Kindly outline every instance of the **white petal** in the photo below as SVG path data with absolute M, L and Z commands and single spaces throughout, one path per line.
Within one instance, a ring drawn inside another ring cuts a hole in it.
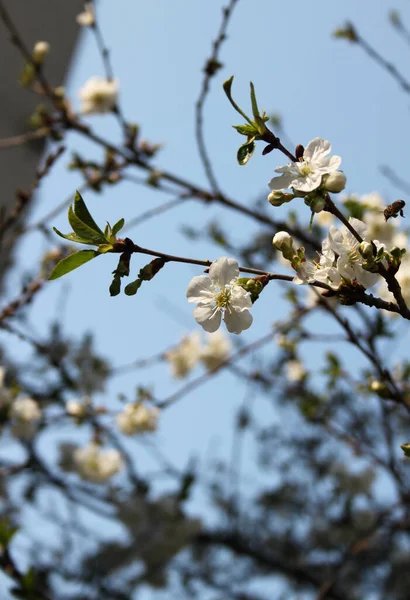
M 336 170 L 340 167 L 342 161 L 341 157 L 337 155 L 334 155 L 330 157 L 325 157 L 318 161 L 317 168 L 321 170 L 323 174 L 324 173 L 330 173 Z
M 304 151 L 303 157 L 305 161 L 315 162 L 322 157 L 327 155 L 331 150 L 331 146 L 330 142 L 321 138 L 317 137 L 308 143 Z
M 321 184 L 322 176 L 319 171 L 315 171 L 308 176 L 303 178 L 299 178 L 293 182 L 292 181 L 292 186 L 295 190 L 307 192 L 313 191 L 315 189 Z
M 214 332 L 219 328 L 221 321 L 221 314 L 220 310 L 216 310 L 210 303 L 205 305 L 198 305 L 194 310 L 193 314 L 196 321 L 202 326 L 204 330 L 210 333 Z
M 250 308 L 252 305 L 250 294 L 240 286 L 235 286 L 232 290 L 231 299 L 230 304 L 234 310 L 241 311 Z
M 350 217 L 349 222 L 359 235 L 363 238 L 367 237 L 368 230 L 367 226 L 365 223 L 358 219 Z M 354 239 L 356 243 L 356 238 L 354 238 Z
M 234 311 L 229 312 L 226 310 L 224 318 L 228 331 L 232 333 L 239 334 L 243 331 L 249 328 L 253 321 L 253 317 L 248 310 L 244 310 L 240 312 Z
M 195 303 L 202 302 L 207 299 L 212 299 L 213 297 L 212 284 L 210 278 L 205 275 L 194 277 L 190 282 L 187 290 L 186 295 L 188 302 L 193 302 Z
M 275 191 L 277 190 L 288 189 L 290 186 L 290 184 L 293 180 L 293 175 L 287 173 L 280 176 L 272 178 L 269 182 L 269 186 L 271 190 Z
M 209 270 L 209 276 L 211 280 L 215 287 L 224 288 L 239 277 L 239 270 L 238 263 L 235 259 L 231 258 L 222 257 L 213 262 Z

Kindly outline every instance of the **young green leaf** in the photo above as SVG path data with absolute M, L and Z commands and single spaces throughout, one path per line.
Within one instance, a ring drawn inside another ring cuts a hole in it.
M 87 262 L 100 255 L 99 251 L 89 250 L 83 250 L 76 252 L 61 260 L 56 266 L 49 277 L 49 280 L 53 280 L 58 278 L 72 271 L 81 266 Z
M 255 149 L 255 144 L 252 140 L 252 142 L 243 144 L 238 150 L 237 154 L 237 158 L 239 165 L 243 166 L 247 163 L 253 154 Z
M 75 234 L 85 240 L 88 240 L 88 243 L 93 244 L 102 244 L 106 242 L 103 232 L 98 232 L 93 229 L 84 223 L 73 210 L 72 206 L 70 206 L 68 212 L 68 219 L 71 226 Z
M 112 233 L 115 237 L 123 227 L 125 222 L 123 217 L 117 223 L 116 222 L 112 228 Z
M 79 243 L 90 245 L 90 242 L 86 239 L 83 238 L 79 236 L 74 233 L 64 234 L 60 232 L 57 228 L 53 227 L 53 229 L 57 235 L 69 241 Z
M 98 226 L 94 220 L 89 212 L 83 199 L 80 193 L 76 191 L 74 202 L 74 212 L 81 221 L 91 229 L 98 233 L 102 236 L 104 235 L 102 231 Z

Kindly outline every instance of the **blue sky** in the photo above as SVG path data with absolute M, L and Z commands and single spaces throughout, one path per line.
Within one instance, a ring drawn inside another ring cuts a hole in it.
M 213 80 L 212 91 L 205 108 L 207 143 L 221 188 L 235 200 L 246 205 L 259 195 L 268 195 L 267 183 L 275 167 L 286 162 L 277 152 L 262 158 L 258 150 L 245 168 L 237 166 L 236 151 L 241 138 L 230 126 L 241 122 L 223 95 L 222 82 L 234 74 L 233 96 L 244 109 L 249 108 L 249 80 L 254 82 L 260 107 L 281 114 L 288 137 L 296 143 L 305 143 L 317 136 L 330 139 L 348 177 L 347 191 L 363 193 L 379 190 L 389 202 L 400 196 L 381 175 L 378 167 L 385 162 L 406 175 L 409 163 L 408 128 L 410 100 L 392 79 L 352 44 L 332 39 L 331 32 L 349 18 L 365 38 L 404 71 L 408 68 L 408 48 L 387 22 L 388 9 L 397 8 L 410 20 L 407 1 L 397 1 L 394 6 L 381 0 L 371 2 L 281 2 L 240 0 L 230 25 L 228 39 L 220 56 L 225 66 Z M 202 80 L 201 70 L 220 24 L 222 1 L 195 2 L 191 0 L 111 1 L 99 1 L 99 18 L 121 88 L 121 104 L 127 118 L 142 125 L 142 137 L 165 144 L 155 163 L 200 185 L 207 185 L 194 138 L 194 107 Z M 49 284 L 34 302 L 30 320 L 41 335 L 60 309 L 64 295 L 63 324 L 72 336 L 80 336 L 86 329 L 95 332 L 98 350 L 118 365 L 158 352 L 175 343 L 184 334 L 197 328 L 184 294 L 189 281 L 201 268 L 172 264 L 134 297 L 109 297 L 108 288 L 116 257 L 102 257 L 64 278 Z M 243 385 L 227 372 L 183 399 L 163 415 L 157 438 L 159 445 L 178 466 L 185 466 L 192 451 L 208 458 L 214 446 L 226 454 L 230 451 L 229 431 L 234 409 L 243 399 Z M 216 259 L 218 250 L 204 241 L 194 243 L 179 233 L 182 223 L 201 228 L 208 219 L 217 219 L 239 243 L 256 231 L 241 217 L 217 207 L 206 207 L 192 201 L 127 233 L 136 243 L 162 251 L 205 259 Z M 97 222 L 127 220 L 172 197 L 125 182 L 107 189 L 102 196 L 89 192 L 83 196 Z M 164 365 L 114 378 L 104 399 L 109 406 L 120 392 L 132 398 L 137 384 L 153 385 L 155 395 L 161 398 L 177 388 Z M 44 183 L 30 221 L 36 221 L 80 185 L 77 176 L 64 168 L 68 161 L 68 154 Z M 83 32 L 67 85 L 68 94 L 78 108 L 77 90 L 92 75 L 103 75 L 103 69 L 90 32 Z M 284 304 L 277 300 L 281 288 L 272 283 L 253 309 L 254 325 L 240 337 L 246 344 L 263 334 L 272 323 L 284 317 Z M 40 234 L 30 234 L 20 244 L 18 273 L 9 277 L 9 297 L 14 297 L 18 276 L 30 269 L 46 247 Z M 106 136 L 118 139 L 117 123 L 113 117 L 89 117 L 89 122 Z M 101 157 L 100 151 L 73 134 L 69 139 L 81 153 Z M 3 339 L 23 358 L 30 351 L 1 334 Z M 63 231 L 69 231 L 65 212 L 51 223 Z M 302 205 L 300 218 L 308 223 L 308 209 Z M 134 260 L 134 274 L 147 261 Z M 266 352 L 276 352 L 273 345 Z M 282 215 L 281 208 L 273 216 Z

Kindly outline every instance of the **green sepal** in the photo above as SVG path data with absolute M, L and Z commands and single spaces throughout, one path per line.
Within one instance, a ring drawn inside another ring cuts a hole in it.
M 79 219 L 88 227 L 94 231 L 104 237 L 104 235 L 102 231 L 95 222 L 87 208 L 85 203 L 80 193 L 76 191 L 74 202 L 74 212 Z
M 117 223 L 116 222 L 112 228 L 112 233 L 115 237 L 123 227 L 125 222 L 123 217 Z
M 130 283 L 125 287 L 124 292 L 127 296 L 131 296 L 136 294 L 142 283 L 142 280 L 139 278 L 134 281 Z
M 56 266 L 53 270 L 48 279 L 53 280 L 58 278 L 76 269 L 84 264 L 88 262 L 100 254 L 98 251 L 90 250 L 81 250 L 76 252 L 61 260 Z
M 87 240 L 79 236 L 74 233 L 64 234 L 57 229 L 57 228 L 53 227 L 54 232 L 62 238 L 72 242 L 80 243 L 90 245 L 90 241 Z
M 106 239 L 102 231 L 97 231 L 90 227 L 84 222 L 80 218 L 73 210 L 72 206 L 70 206 L 68 212 L 68 219 L 71 226 L 75 234 L 85 240 L 88 240 L 88 243 L 98 245 L 106 242 Z
M 252 156 L 254 152 L 255 148 L 255 144 L 253 140 L 250 142 L 248 142 L 244 144 L 238 149 L 237 154 L 237 160 L 239 164 L 239 165 L 244 166 L 249 160 Z

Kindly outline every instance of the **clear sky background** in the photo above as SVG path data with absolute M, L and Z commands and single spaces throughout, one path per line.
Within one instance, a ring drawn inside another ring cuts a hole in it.
M 342 166 L 348 178 L 347 191 L 363 193 L 379 190 L 389 202 L 403 196 L 380 175 L 380 164 L 388 164 L 405 177 L 409 166 L 409 98 L 388 75 L 366 57 L 358 46 L 331 38 L 335 28 L 350 19 L 364 38 L 408 75 L 410 49 L 387 22 L 388 10 L 396 7 L 410 23 L 410 13 L 407 0 L 397 0 L 394 5 L 382 0 L 331 2 L 324 0 L 291 3 L 271 0 L 240 0 L 230 25 L 229 38 L 220 54 L 224 67 L 212 81 L 212 92 L 205 107 L 206 139 L 221 189 L 237 201 L 247 206 L 256 196 L 269 194 L 267 184 L 276 166 L 286 163 L 277 151 L 263 158 L 259 148 L 246 167 L 238 167 L 235 153 L 242 139 L 230 126 L 242 122 L 223 95 L 222 82 L 234 74 L 233 96 L 244 109 L 249 107 L 249 80 L 254 82 L 260 107 L 280 114 L 290 140 L 305 144 L 316 135 L 331 140 L 334 153 L 342 156 Z M 154 163 L 207 188 L 194 137 L 194 107 L 202 81 L 202 69 L 221 21 L 221 8 L 227 1 L 157 0 L 99 0 L 99 20 L 112 57 L 115 74 L 121 84 L 121 105 L 128 120 L 140 123 L 143 138 L 165 144 Z M 31 322 L 40 335 L 59 314 L 67 331 L 78 339 L 86 329 L 94 333 L 98 350 L 118 366 L 159 352 L 176 343 L 183 334 L 199 328 L 192 317 L 192 306 L 186 302 L 185 293 L 190 277 L 201 274 L 201 269 L 188 265 L 170 265 L 134 297 L 110 297 L 108 291 L 116 256 L 101 257 L 71 274 L 50 284 L 36 299 L 31 310 Z M 243 400 L 243 383 L 224 372 L 165 412 L 156 439 L 159 446 L 177 466 L 185 467 L 192 452 L 207 460 L 221 452 L 227 456 L 234 408 Z M 160 251 L 204 259 L 218 259 L 218 249 L 205 241 L 192 242 L 179 232 L 183 223 L 200 229 L 211 217 L 227 228 L 238 243 L 250 237 L 257 230 L 243 218 L 224 209 L 193 201 L 126 233 L 137 243 Z M 132 218 L 172 197 L 127 182 L 105 189 L 102 196 L 89 191 L 83 197 L 98 223 Z M 113 379 L 101 401 L 113 407 L 120 392 L 133 399 L 137 384 L 152 385 L 156 397 L 163 398 L 181 385 L 171 380 L 166 364 Z M 64 169 L 69 160 L 68 153 L 44 183 L 29 221 L 36 222 L 79 186 L 79 176 Z M 90 76 L 105 74 L 91 33 L 83 32 L 67 85 L 68 95 L 78 108 L 77 91 Z M 271 283 L 253 309 L 254 325 L 240 337 L 247 344 L 261 336 L 273 322 L 285 317 L 279 286 Z M 22 273 L 35 269 L 36 261 L 48 247 L 39 233 L 24 236 L 19 248 L 18 270 L 8 279 L 8 297 L 13 298 Z M 89 117 L 89 122 L 108 138 L 119 139 L 117 121 L 110 117 Z M 101 158 L 100 149 L 73 135 L 69 139 L 81 154 Z M 1 339 L 24 361 L 30 356 L 30 349 L 1 334 Z M 66 233 L 69 229 L 65 211 L 51 223 Z M 131 271 L 136 274 L 147 261 L 134 257 Z M 308 224 L 310 210 L 300 203 L 300 218 Z M 89 439 L 86 429 L 74 433 L 76 441 Z M 272 216 L 283 216 L 283 209 L 272 210 Z M 309 367 L 318 368 L 314 357 L 309 358 Z M 149 463 L 141 454 L 142 468 Z M 74 438 L 67 428 L 66 440 Z M 265 351 L 275 353 L 274 344 Z M 140 452 L 138 444 L 129 446 Z

